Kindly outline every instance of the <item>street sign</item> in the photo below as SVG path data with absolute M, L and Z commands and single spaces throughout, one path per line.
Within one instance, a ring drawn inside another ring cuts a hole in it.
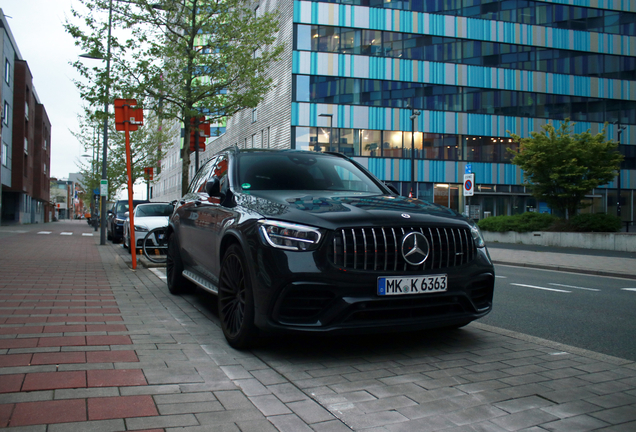
M 115 113 L 115 122 L 117 131 L 125 131 L 125 127 L 124 123 L 128 123 L 128 131 L 137 131 L 139 125 L 143 125 L 143 110 L 137 106 L 137 103 L 135 99 L 115 99 L 114 103 Z M 126 113 L 124 109 L 125 105 L 128 109 Z
M 470 173 L 471 174 L 464 174 L 464 196 L 473 196 L 474 194 L 474 174 Z
M 472 165 L 469 163 L 468 162 L 465 166 L 465 174 L 471 174 L 472 172 Z
M 100 195 L 103 196 L 108 196 L 108 181 L 107 179 L 103 179 L 101 180 L 100 181 Z

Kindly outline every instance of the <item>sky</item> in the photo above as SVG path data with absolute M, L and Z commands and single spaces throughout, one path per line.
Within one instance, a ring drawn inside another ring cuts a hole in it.
M 64 30 L 63 25 L 66 17 L 71 17 L 70 13 L 72 0 L 2 0 L 1 6 L 22 57 L 27 62 L 33 78 L 33 85 L 46 111 L 51 123 L 51 177 L 68 178 L 69 174 L 79 171 L 78 162 L 84 152 L 76 138 L 71 134 L 70 130 L 78 130 L 78 114 L 82 112 L 82 100 L 72 80 L 80 77 L 69 63 L 75 60 L 81 52 L 80 48 L 75 46 L 73 38 Z
M 73 39 L 63 28 L 66 18 L 72 20 L 71 7 L 81 8 L 81 4 L 75 0 L 2 0 L 0 4 L 22 57 L 27 63 L 33 77 L 33 84 L 40 101 L 44 105 L 51 124 L 51 157 L 50 176 L 60 179 L 80 171 L 79 166 L 81 162 L 90 163 L 90 158 L 81 158 L 87 153 L 70 131 L 79 131 L 78 114 L 82 113 L 83 102 L 73 81 L 81 77 L 70 64 L 83 52 L 80 47 L 76 47 Z M 146 185 L 134 185 L 134 198 L 146 198 Z M 127 196 L 126 191 L 121 191 L 119 195 L 122 199 Z M 99 60 L 83 60 L 87 62 L 99 62 Z

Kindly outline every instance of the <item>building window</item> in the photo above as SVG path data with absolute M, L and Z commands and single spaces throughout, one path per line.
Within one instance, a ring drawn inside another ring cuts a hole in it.
M 252 123 L 255 123 L 257 120 L 257 110 L 255 107 L 252 111 Z
M 28 141 L 26 137 L 24 140 L 24 150 L 25 154 L 29 155 L 28 154 Z
M 5 72 L 4 76 L 5 82 L 6 83 L 10 85 L 10 77 L 11 73 L 10 68 L 10 63 L 8 59 L 5 59 Z
M 2 115 L 3 124 L 6 126 L 8 125 L 9 119 L 9 105 L 7 101 L 5 101 L 3 110 Z
M 29 118 L 29 106 L 27 101 L 25 101 L 25 118 L 28 122 Z
M 43 164 L 43 172 L 46 176 L 47 172 L 47 165 L 45 164 Z
M 2 148 L 2 164 L 3 166 L 7 166 L 8 154 L 8 145 L 3 143 Z

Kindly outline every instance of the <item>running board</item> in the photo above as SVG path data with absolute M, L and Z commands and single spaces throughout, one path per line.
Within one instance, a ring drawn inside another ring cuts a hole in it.
M 184 270 L 182 273 L 183 277 L 184 277 L 197 285 L 203 289 L 214 294 L 218 294 L 218 288 L 214 285 L 205 279 L 199 276 L 188 270 Z

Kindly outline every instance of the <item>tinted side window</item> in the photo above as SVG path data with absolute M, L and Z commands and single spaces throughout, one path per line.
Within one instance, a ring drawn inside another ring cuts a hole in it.
M 201 167 L 193 179 L 189 189 L 187 193 L 198 193 L 205 192 L 205 183 L 209 176 L 210 172 L 214 166 L 216 158 L 213 158 Z
M 221 189 L 223 189 L 227 182 L 228 177 L 228 171 L 229 161 L 227 155 L 220 155 L 217 160 L 213 169 L 208 178 L 218 177 L 220 181 Z

